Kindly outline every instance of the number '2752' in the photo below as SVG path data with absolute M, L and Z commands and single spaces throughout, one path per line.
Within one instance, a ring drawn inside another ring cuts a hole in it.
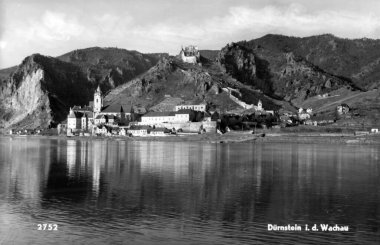
M 37 230 L 41 230 L 56 231 L 58 230 L 58 225 L 56 224 L 37 224 Z

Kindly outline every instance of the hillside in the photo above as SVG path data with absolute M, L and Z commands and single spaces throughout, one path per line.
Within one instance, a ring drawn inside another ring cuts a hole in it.
M 267 35 L 263 37 L 246 42 L 240 42 L 240 44 L 253 49 L 258 49 L 263 48 L 278 53 L 287 53 L 291 52 L 323 70 L 333 75 L 343 77 L 352 81 L 357 86 L 364 89 L 370 89 L 379 87 L 380 75 L 380 40 L 366 39 L 368 38 L 358 39 L 343 39 L 329 34 L 314 36 L 302 38 L 282 36 L 283 35 Z
M 0 84 L 0 128 L 12 126 L 33 128 L 54 126 L 66 118 L 69 108 L 75 105 L 85 105 L 91 100 L 95 89 L 99 84 L 104 92 L 128 81 L 134 77 L 144 72 L 157 63 L 163 54 L 141 54 L 135 51 L 130 51 L 111 48 L 111 49 L 92 48 L 83 50 L 77 50 L 56 58 L 35 54 L 25 58 L 18 67 L 2 70 L 3 78 Z
M 130 103 L 137 107 L 143 107 L 149 110 L 171 110 L 179 103 L 194 104 L 204 102 L 210 105 L 220 112 L 240 112 L 243 108 L 234 102 L 222 88 L 231 87 L 239 90 L 242 95 L 236 95 L 240 100 L 250 104 L 257 104 L 258 100 L 262 100 L 265 108 L 275 110 L 281 107 L 273 100 L 262 93 L 247 86 L 228 75 L 218 63 L 213 63 L 201 66 L 183 63 L 176 57 L 170 57 L 164 58 L 147 72 L 135 79 L 111 91 L 105 99 L 106 103 Z
M 221 64 L 230 75 L 245 84 L 260 90 L 270 97 L 288 101 L 298 107 L 300 103 L 309 98 L 318 95 L 330 93 L 344 86 L 347 90 L 357 90 L 358 88 L 349 80 L 338 77 L 326 72 L 307 61 L 301 57 L 295 55 L 291 52 L 274 51 L 263 47 L 255 48 L 254 49 L 243 45 L 234 43 L 223 48 L 220 53 L 219 58 Z
M 138 52 L 115 48 L 104 48 L 95 47 L 91 48 L 72 51 L 56 58 L 65 62 L 71 63 L 79 67 L 82 72 L 86 75 L 88 81 L 94 84 L 100 84 L 103 91 L 107 91 L 141 74 L 157 63 L 162 56 L 167 56 L 167 54 L 143 54 Z

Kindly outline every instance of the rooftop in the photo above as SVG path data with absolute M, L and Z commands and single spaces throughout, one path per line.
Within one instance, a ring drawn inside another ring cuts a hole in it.
M 129 113 L 132 112 L 132 106 L 130 105 L 112 104 L 107 106 L 100 112 L 103 113 L 118 113 L 125 112 Z
M 174 113 L 177 114 L 191 114 L 192 112 L 192 110 L 190 109 L 184 109 L 180 110 Z
M 173 116 L 177 113 L 175 112 L 148 112 L 148 113 L 142 116 L 143 117 L 158 117 L 169 116 Z

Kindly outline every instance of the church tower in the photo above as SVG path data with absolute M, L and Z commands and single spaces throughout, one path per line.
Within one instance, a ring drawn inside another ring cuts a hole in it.
M 100 112 L 101 112 L 101 110 L 103 106 L 103 100 L 101 91 L 99 86 L 98 85 L 97 89 L 94 94 L 94 109 L 93 109 L 96 114 Z

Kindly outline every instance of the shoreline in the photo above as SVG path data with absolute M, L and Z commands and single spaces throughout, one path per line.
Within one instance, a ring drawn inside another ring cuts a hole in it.
M 277 133 L 269 132 L 262 136 L 262 134 L 250 134 L 247 132 L 235 131 L 237 132 L 229 132 L 223 135 L 215 134 L 187 135 L 163 136 L 159 137 L 155 136 L 135 137 L 117 136 L 79 136 L 37 135 L 1 135 L 1 137 L 22 138 L 35 138 L 48 139 L 71 140 L 100 140 L 123 141 L 143 141 L 166 142 L 189 142 L 212 143 L 289 143 L 318 144 L 324 143 L 333 144 L 338 144 L 373 145 L 380 145 L 380 134 L 358 136 L 351 134 L 323 133 Z

